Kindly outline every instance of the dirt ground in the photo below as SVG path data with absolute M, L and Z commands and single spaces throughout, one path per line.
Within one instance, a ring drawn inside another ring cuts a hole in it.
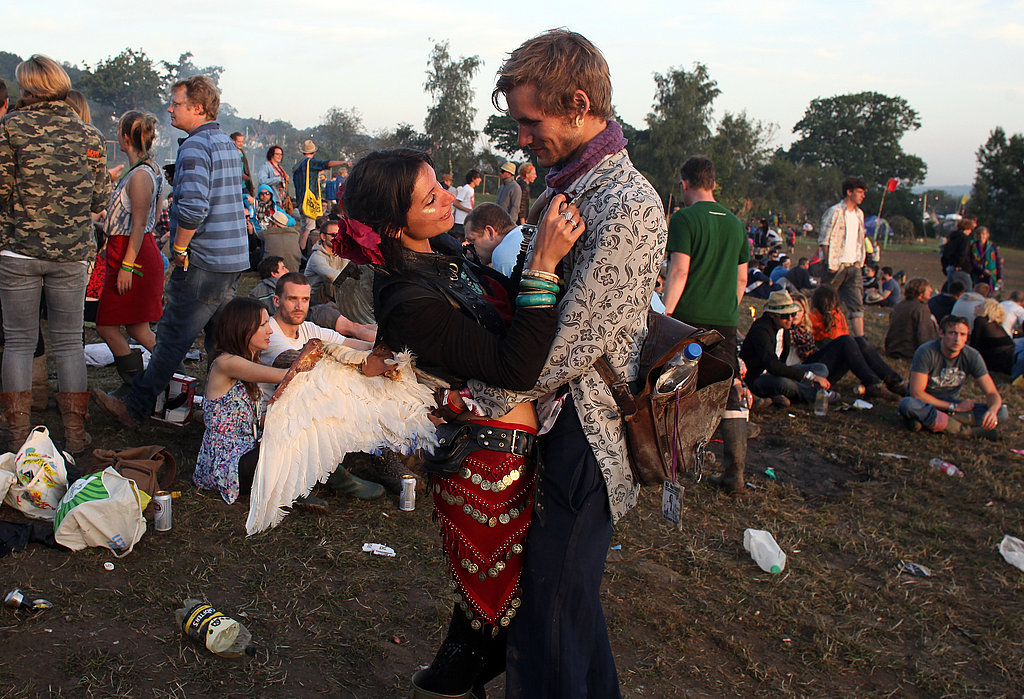
M 891 403 L 816 417 L 802 406 L 755 415 L 763 433 L 749 444 L 748 479 L 755 487 L 743 498 L 725 497 L 686 473 L 682 532 L 674 529 L 660 516 L 660 489 L 649 489 L 615 532 L 605 574 L 604 603 L 624 697 L 1019 696 L 1024 688 L 1024 573 L 1004 562 L 996 548 L 1005 533 L 1024 538 L 1024 457 L 1010 450 L 1024 448 L 1024 399 L 1002 376 L 995 377 L 1012 414 L 998 443 L 905 431 Z M 47 597 L 55 607 L 36 615 L 0 608 L 0 697 L 393 697 L 406 695 L 410 674 L 433 657 L 452 605 L 427 498 L 421 494 L 415 512 L 399 511 L 394 497 L 368 504 L 326 495 L 334 511 L 324 517 L 294 512 L 276 529 L 254 538 L 244 538 L 245 508 L 193 487 L 190 478 L 203 429 L 196 422 L 180 430 L 150 423 L 134 434 L 117 428 L 97 412 L 88 421 L 98 447 L 166 444 L 180 463 L 172 531 L 148 531 L 132 553 L 118 560 L 101 548 L 72 553 L 34 545 L 0 561 L 0 594 L 19 586 L 28 598 Z M 246 624 L 259 651 L 249 662 L 223 661 L 181 637 L 173 612 L 187 596 L 205 599 Z M 788 556 L 787 568 L 776 577 L 760 571 L 741 546 L 744 528 L 769 529 Z M 882 262 L 939 281 L 932 247 L 885 253 Z M 1021 288 L 1024 255 L 1007 249 L 1007 288 Z M 944 476 L 927 465 L 935 455 L 954 462 L 967 474 L 962 479 Z M 362 553 L 363 542 L 386 543 L 398 552 L 393 559 Z M 111 369 L 93 369 L 90 383 L 111 389 L 117 382 Z M 872 311 L 867 318 L 869 338 L 880 339 L 888 320 Z M 931 578 L 900 574 L 901 560 L 930 567 Z M 55 409 L 36 417 L 61 433 Z M 5 505 L 0 520 L 20 521 L 19 515 Z M 851 397 L 853 382 L 846 378 L 838 388 Z M 489 696 L 504 696 L 497 681 Z M 202 376 L 201 362 L 187 367 Z

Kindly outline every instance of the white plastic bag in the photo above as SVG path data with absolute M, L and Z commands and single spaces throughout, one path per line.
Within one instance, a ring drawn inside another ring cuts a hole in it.
M 79 550 L 92 546 L 109 548 L 117 558 L 127 555 L 141 538 L 146 529 L 141 498 L 135 482 L 121 475 L 112 467 L 75 481 L 58 506 L 54 523 L 54 534 L 57 542 L 73 550 Z
M 999 548 L 1000 553 L 1007 562 L 1021 570 L 1024 571 L 1024 541 L 1015 537 L 1005 534 Z
M 19 450 L 14 461 L 15 483 L 11 484 L 5 499 L 6 503 L 29 517 L 46 520 L 52 520 L 58 505 L 67 490 L 67 474 L 65 466 L 65 459 L 73 460 L 55 447 L 45 426 L 38 426 L 31 431 L 26 441 Z
M 14 471 L 14 465 L 16 454 L 9 452 L 4 454 L 0 455 L 0 502 L 2 502 L 7 494 L 11 485 L 17 480 Z

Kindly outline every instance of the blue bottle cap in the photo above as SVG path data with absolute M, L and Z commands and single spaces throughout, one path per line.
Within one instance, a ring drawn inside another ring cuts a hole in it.
M 689 360 L 698 360 L 702 355 L 703 351 L 701 345 L 695 342 L 687 345 L 684 349 L 684 357 Z

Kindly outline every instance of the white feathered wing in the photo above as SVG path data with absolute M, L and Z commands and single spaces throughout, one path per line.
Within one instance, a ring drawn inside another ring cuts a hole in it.
M 296 498 L 308 494 L 316 482 L 325 482 L 346 454 L 354 452 L 377 453 L 387 448 L 405 454 L 420 448 L 432 449 L 436 444 L 434 426 L 426 416 L 435 405 L 432 389 L 416 381 L 409 352 L 396 354 L 398 372 L 396 378 L 363 376 L 359 366 L 368 353 L 339 345 L 325 344 L 325 354 L 311 370 L 296 374 L 267 411 L 260 455 L 251 492 L 249 514 L 246 524 L 247 535 L 258 533 L 279 524 Z

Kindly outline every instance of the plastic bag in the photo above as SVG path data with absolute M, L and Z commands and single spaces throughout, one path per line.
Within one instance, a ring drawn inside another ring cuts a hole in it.
M 141 496 L 135 482 L 121 475 L 111 466 L 101 472 L 92 474 L 75 481 L 59 504 L 54 521 L 54 534 L 57 542 L 73 550 L 80 550 L 87 547 L 104 547 L 110 549 L 115 556 L 122 557 L 131 552 L 135 544 L 140 540 L 146 529 Z
M 72 458 L 55 447 L 45 426 L 38 426 L 31 431 L 26 441 L 19 450 L 14 461 L 14 471 L 16 482 L 11 484 L 4 502 L 34 519 L 53 520 L 58 505 L 68 488 L 65 459 L 74 463 Z
M 1004 559 L 1012 565 L 1023 571 L 1024 571 L 1024 541 L 1015 537 L 1006 534 L 1000 544 L 999 550 Z

